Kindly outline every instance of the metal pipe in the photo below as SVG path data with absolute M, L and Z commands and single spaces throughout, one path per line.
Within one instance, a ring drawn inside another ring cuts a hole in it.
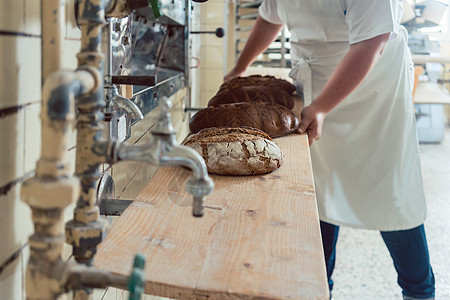
M 65 159 L 68 128 L 72 126 L 75 116 L 75 99 L 79 96 L 94 91 L 100 78 L 99 73 L 90 68 L 85 68 L 75 71 L 61 71 L 61 45 L 64 20 L 64 11 L 65 0 L 48 0 L 41 3 L 42 21 L 42 103 L 41 122 L 42 130 L 41 157 L 37 163 L 35 176 L 23 183 L 21 193 L 22 200 L 31 207 L 35 231 L 29 239 L 30 255 L 27 267 L 25 284 L 27 299 L 55 299 L 64 292 L 64 285 L 68 277 L 68 265 L 61 259 L 64 240 L 64 209 L 78 197 L 80 190 L 78 179 L 70 174 Z
M 55 299 L 60 294 L 64 292 L 64 286 L 68 276 L 68 265 L 61 259 L 64 240 L 64 209 L 78 198 L 80 190 L 78 179 L 70 174 L 65 159 L 68 128 L 73 125 L 75 101 L 76 97 L 94 91 L 100 78 L 99 74 L 93 70 L 87 68 L 74 71 L 59 71 L 48 76 L 42 90 L 42 99 L 43 103 L 41 117 L 42 130 L 41 155 L 36 167 L 36 175 L 23 183 L 21 193 L 22 200 L 31 206 L 35 232 L 29 239 L 30 255 L 26 273 L 26 287 L 27 299 Z
M 100 172 L 99 168 L 102 163 L 108 162 L 109 153 L 112 148 L 112 142 L 101 139 L 102 126 L 100 122 L 105 118 L 101 109 L 105 106 L 103 95 L 104 56 L 101 51 L 102 35 L 102 29 L 105 24 L 105 5 L 111 5 L 103 0 L 79 0 L 79 23 L 81 27 L 81 49 L 77 56 L 79 67 L 88 66 L 95 69 L 100 73 L 102 78 L 96 91 L 78 99 L 77 106 L 78 118 L 77 122 L 76 175 L 80 179 L 81 191 L 74 212 L 73 220 L 66 223 L 66 242 L 72 245 L 75 260 L 88 266 L 93 266 L 93 258 L 96 252 L 97 246 L 104 238 L 106 234 L 108 222 L 99 218 L 99 209 L 96 205 L 97 184 L 100 177 Z M 74 290 L 74 299 L 92 299 L 93 290 L 87 287 Z
M 107 46 L 103 48 L 103 52 L 105 53 L 106 58 L 105 71 L 104 69 L 105 75 L 112 75 L 113 71 L 112 70 L 112 47 L 110 46 L 112 41 L 112 26 L 111 19 L 109 19 L 109 21 L 107 25 L 103 27 L 103 34 L 102 38 L 103 40 L 102 44 Z
M 42 90 L 43 105 L 42 106 L 42 133 L 41 156 L 36 168 L 36 172 L 39 177 L 50 177 L 55 178 L 63 175 L 67 173 L 67 163 L 62 159 L 66 152 L 67 136 L 68 127 L 73 125 L 75 118 L 75 98 L 94 90 L 97 88 L 97 83 L 100 79 L 100 75 L 95 69 L 89 68 L 74 71 L 60 71 L 48 76 Z
M 67 289 L 74 290 L 81 289 L 85 287 L 96 288 L 101 288 L 105 289 L 109 286 L 113 286 L 127 291 L 128 277 L 124 276 L 118 275 L 113 274 L 107 271 L 98 270 L 91 268 L 84 267 L 77 265 L 71 268 L 69 272 L 69 278 Z
M 104 22 L 104 11 L 103 6 L 112 7 L 117 0 L 81 0 L 82 47 L 78 56 L 79 68 L 75 71 L 61 71 L 61 44 L 64 21 L 65 0 L 46 0 L 41 2 L 42 20 L 42 74 L 43 78 L 41 123 L 42 127 L 41 157 L 37 163 L 35 176 L 22 184 L 21 197 L 31 208 L 35 231 L 29 239 L 30 255 L 26 273 L 26 289 L 27 299 L 55 299 L 66 290 L 71 278 L 76 273 L 61 259 L 64 240 L 64 209 L 78 198 L 74 221 L 65 229 L 69 234 L 68 241 L 75 245 L 75 258 L 90 265 L 97 244 L 101 241 L 106 229 L 106 222 L 98 221 L 98 209 L 95 205 L 96 183 L 98 179 L 98 165 L 111 157 L 112 143 L 99 140 L 101 128 L 99 122 L 103 117 L 101 110 L 103 106 L 103 56 L 100 51 L 101 37 L 101 28 Z M 65 159 L 68 128 L 72 126 L 76 113 L 74 107 L 77 99 L 79 115 L 77 145 L 77 174 L 81 180 L 69 173 Z M 75 294 L 75 299 L 89 299 L 92 290 L 86 289 Z M 111 282 L 123 286 L 123 279 L 107 275 Z M 88 275 L 102 273 L 95 270 L 89 270 Z M 80 180 L 82 184 L 82 192 L 80 197 Z M 81 280 L 84 285 L 86 280 Z
M 65 0 L 46 0 L 41 2 L 41 16 L 42 24 L 41 22 L 42 36 L 41 42 L 42 54 L 42 83 L 44 83 L 47 77 L 54 72 L 60 70 L 62 65 L 61 48 L 63 37 L 63 25 L 65 25 Z

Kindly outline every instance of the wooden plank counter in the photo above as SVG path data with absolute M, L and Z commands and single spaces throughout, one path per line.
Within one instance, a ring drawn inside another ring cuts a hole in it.
M 416 87 L 414 95 L 414 104 L 450 104 L 450 95 L 443 85 L 436 82 L 419 82 Z
M 161 168 L 142 192 L 112 227 L 106 239 L 101 245 L 95 259 L 95 267 L 128 277 L 135 253 L 140 252 L 146 256 L 145 277 L 145 293 L 177 299 L 329 299 L 328 290 L 309 152 L 306 135 L 293 134 L 275 140 L 283 151 L 285 158 L 283 166 L 275 172 L 261 176 L 212 176 L 215 183 L 215 191 L 207 197 L 204 218 L 194 218 L 191 214 L 191 196 L 185 192 L 185 183 L 192 174 L 184 168 Z

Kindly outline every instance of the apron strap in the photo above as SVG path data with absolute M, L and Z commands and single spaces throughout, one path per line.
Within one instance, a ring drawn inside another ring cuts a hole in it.
M 303 87 L 303 100 L 305 105 L 309 105 L 312 101 L 312 72 L 310 64 L 310 59 L 308 58 L 302 57 L 293 61 L 293 66 L 289 74 L 290 77 L 296 80 L 300 81 Z

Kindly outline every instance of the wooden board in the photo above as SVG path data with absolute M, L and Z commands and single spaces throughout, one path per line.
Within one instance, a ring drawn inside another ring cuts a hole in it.
M 275 140 L 284 152 L 285 160 L 281 168 L 274 172 L 261 176 L 212 176 L 216 186 L 213 194 L 207 197 L 205 215 L 201 218 L 193 218 L 191 214 L 191 196 L 185 192 L 185 183 L 192 173 L 182 168 L 161 168 L 138 197 L 127 209 L 113 226 L 106 239 L 99 247 L 95 264 L 97 268 L 125 276 L 129 274 L 134 254 L 140 252 L 146 256 L 145 283 L 145 293 L 179 299 L 329 299 L 312 172 L 306 135 L 293 134 Z
M 419 82 L 416 87 L 414 95 L 414 103 L 419 104 L 450 104 L 450 95 L 443 85 L 436 82 Z
M 445 64 L 450 63 L 450 57 L 444 56 L 439 56 L 421 55 L 413 54 L 412 57 L 413 62 L 417 65 L 418 64 L 424 65 L 427 63 L 436 63 Z

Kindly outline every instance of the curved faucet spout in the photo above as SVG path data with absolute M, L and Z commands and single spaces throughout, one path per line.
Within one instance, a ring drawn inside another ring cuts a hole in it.
M 193 171 L 193 176 L 199 180 L 205 180 L 209 178 L 205 162 L 201 155 L 191 148 L 186 146 L 178 145 L 174 145 L 167 154 L 160 158 L 160 160 L 162 165 L 180 165 L 188 168 Z
M 113 107 L 118 107 L 123 109 L 130 114 L 131 118 L 135 120 L 142 120 L 144 117 L 140 109 L 134 102 L 127 98 L 122 96 L 118 92 L 117 85 L 105 85 L 106 108 L 106 112 L 113 110 Z
M 203 158 L 194 150 L 186 146 L 176 145 L 164 156 L 160 158 L 163 165 L 179 165 L 187 167 L 193 171 L 193 175 L 186 183 L 186 191 L 193 195 L 193 206 L 192 213 L 194 217 L 201 217 L 204 213 L 203 205 L 204 201 L 204 197 L 212 192 L 214 187 L 214 184 L 212 180 L 208 175 L 207 168 Z
M 144 117 L 142 112 L 138 106 L 132 101 L 128 98 L 124 97 L 117 93 L 112 99 L 112 101 L 116 106 L 125 110 L 129 113 L 130 113 L 131 117 L 134 119 L 142 120 Z
M 160 166 L 183 166 L 193 170 L 193 176 L 199 180 L 206 180 L 209 178 L 205 162 L 201 155 L 191 148 L 177 144 L 169 137 L 157 136 L 153 135 L 148 144 L 140 145 L 131 145 L 124 143 L 120 144 L 117 150 L 117 161 L 129 161 L 129 160 L 146 162 L 152 164 Z
M 172 126 L 169 110 L 170 106 L 170 102 L 165 98 L 162 104 L 162 111 L 158 123 L 152 131 L 152 135 L 148 144 L 142 145 L 128 145 L 125 143 L 118 145 L 116 161 L 127 160 L 132 160 L 145 162 L 161 166 L 183 166 L 192 170 L 193 175 L 186 184 L 186 188 L 187 192 L 193 195 L 194 202 L 193 205 L 193 215 L 199 217 L 203 215 L 203 205 L 204 197 L 213 191 L 214 185 L 212 180 L 209 176 L 205 162 L 201 155 L 191 148 L 186 146 L 179 145 L 175 138 L 175 132 Z

